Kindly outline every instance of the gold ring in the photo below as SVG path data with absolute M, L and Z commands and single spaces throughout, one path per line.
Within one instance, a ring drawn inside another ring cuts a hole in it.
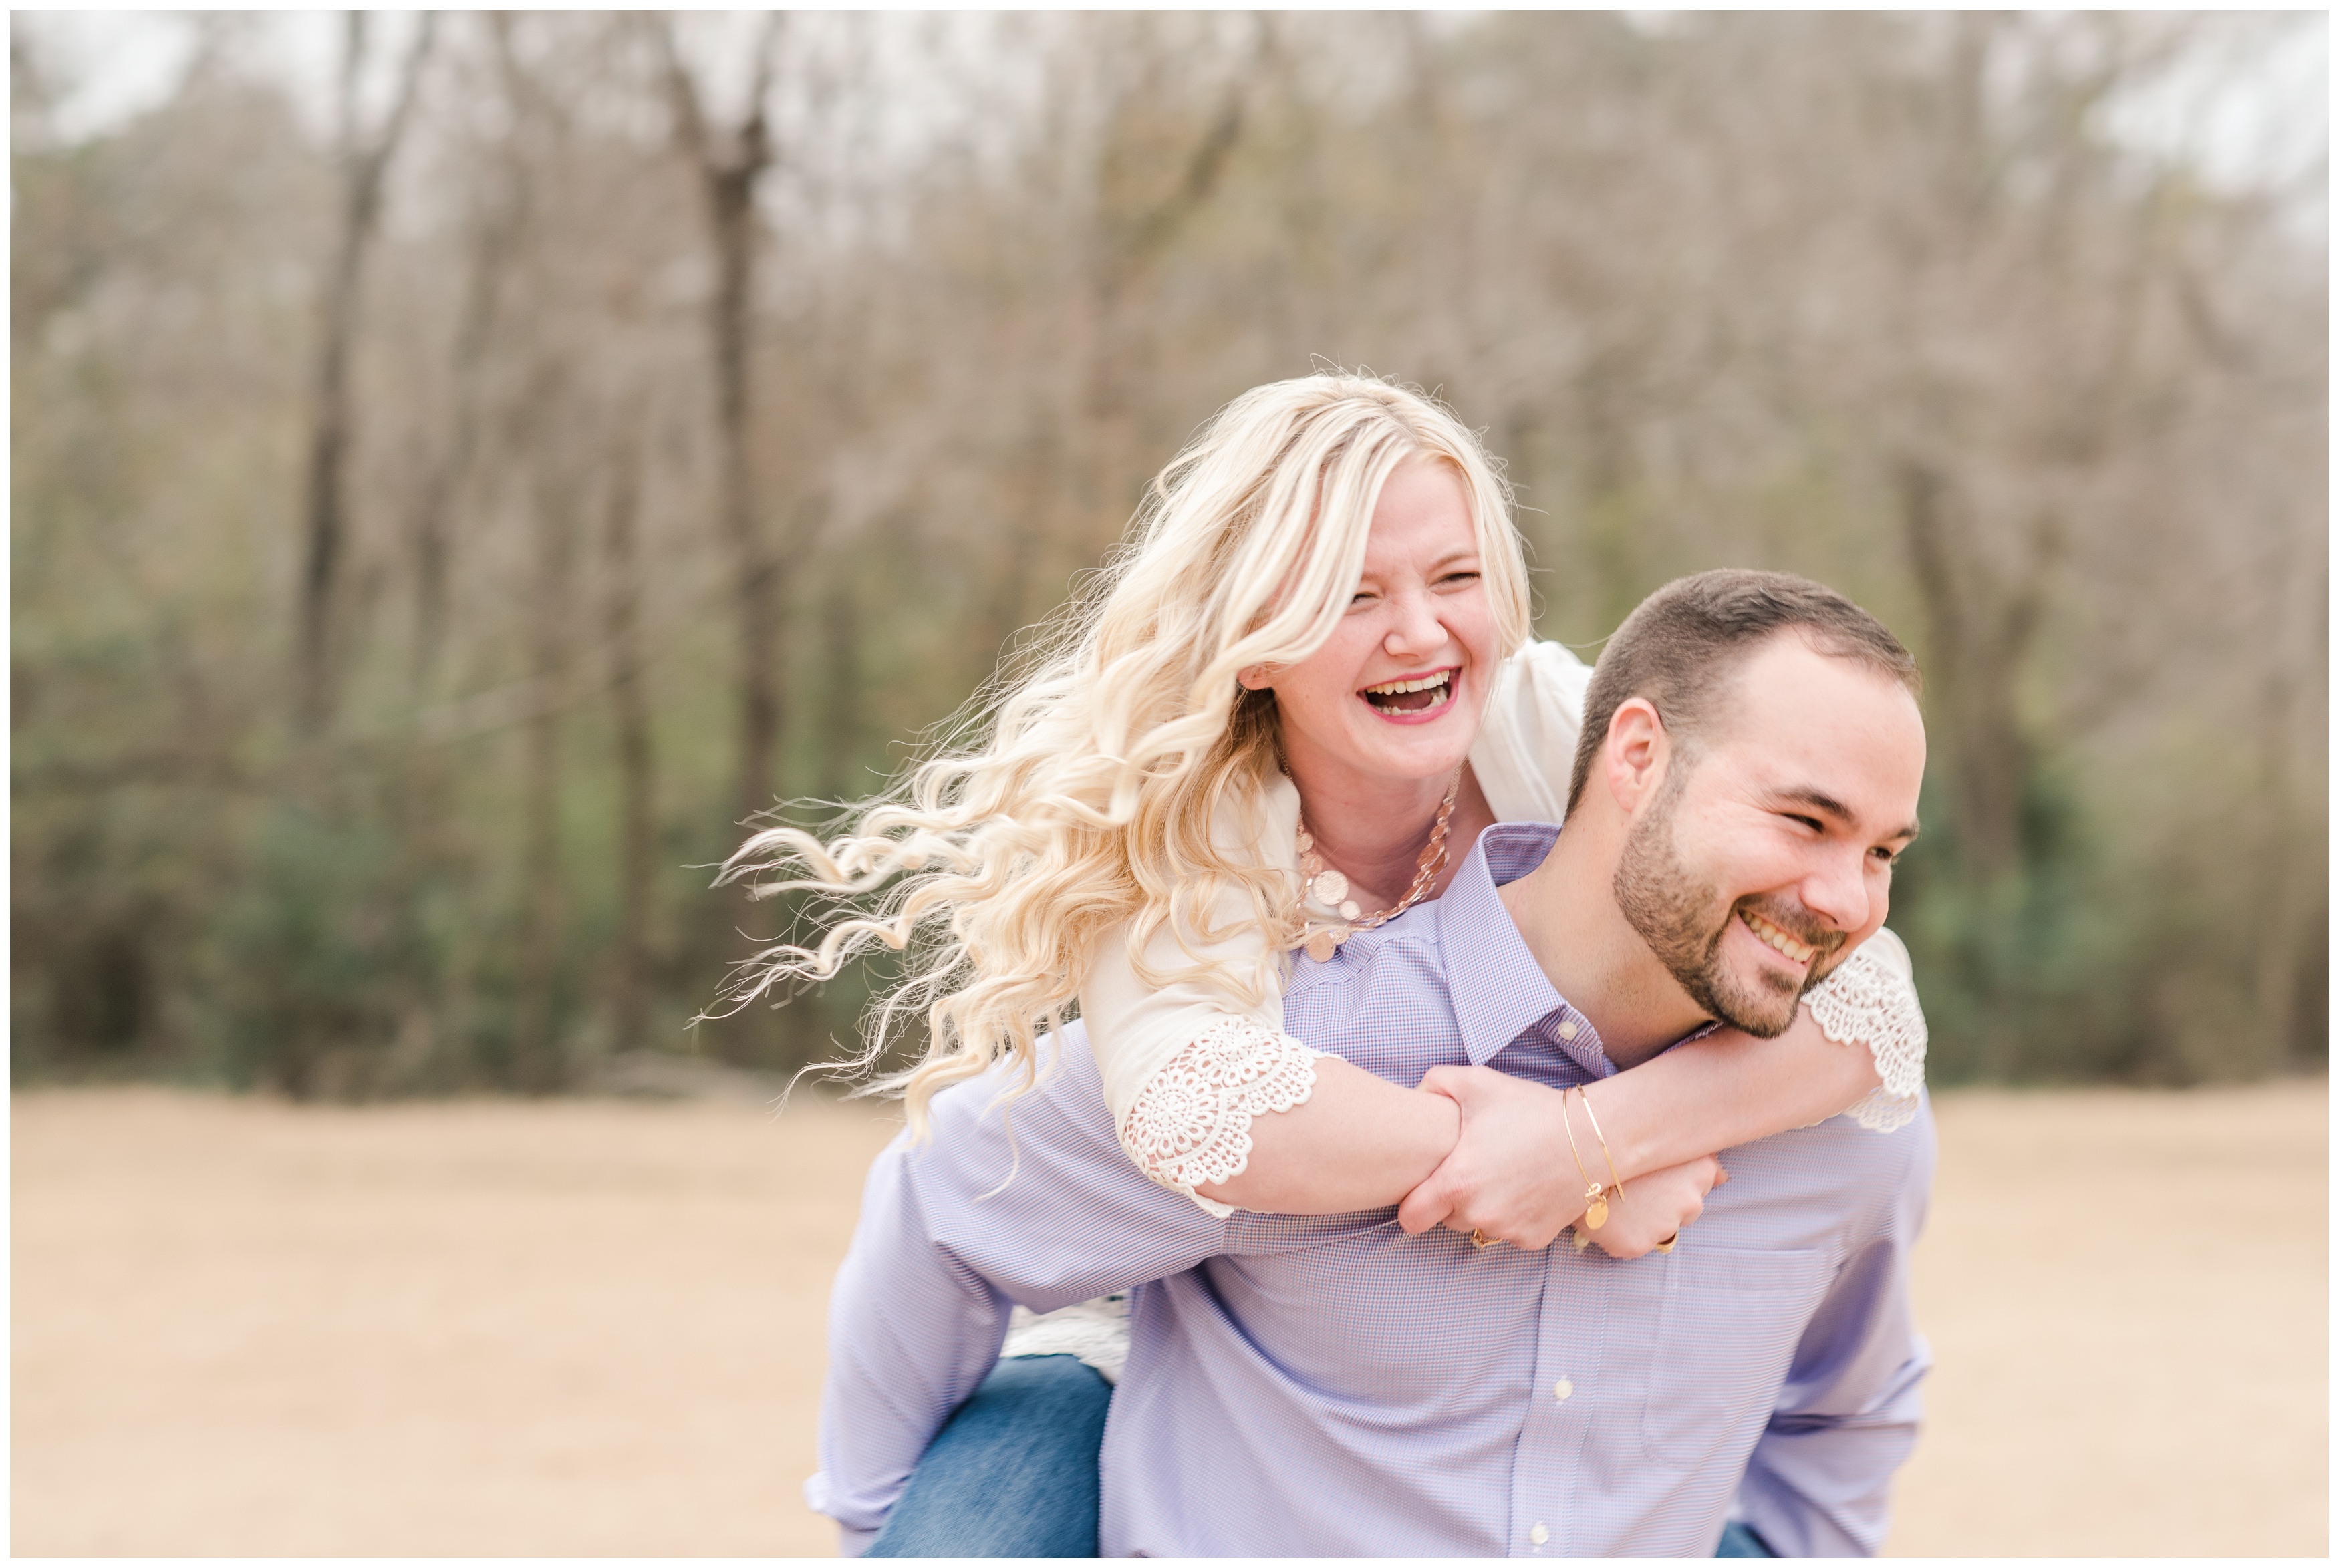
M 1669 1254 L 1673 1251 L 1675 1245 L 1678 1240 L 1678 1230 L 1676 1232 L 1656 1244 L 1654 1248 L 1657 1252 Z
M 1495 1244 L 1494 1240 L 1487 1238 L 1484 1235 L 1482 1228 L 1475 1228 L 1469 1235 L 1469 1240 L 1475 1248 L 1483 1249 Z

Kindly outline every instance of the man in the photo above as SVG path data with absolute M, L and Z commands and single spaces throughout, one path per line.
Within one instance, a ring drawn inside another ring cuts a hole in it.
M 1570 1247 L 1478 1248 L 1451 1229 L 1409 1237 L 1387 1211 L 1310 1218 L 1239 1213 L 1221 1220 L 1145 1180 L 1122 1156 L 1076 1029 L 1055 1070 L 1004 1119 L 993 1105 L 1004 1075 L 938 1095 L 930 1145 L 894 1144 L 873 1168 L 860 1231 L 837 1286 L 815 1499 L 858 1543 L 877 1528 L 933 1434 L 991 1369 L 1012 1303 L 1040 1310 L 1132 1289 L 1132 1346 L 1103 1441 L 1101 1548 L 1107 1555 L 1710 1555 L 1732 1510 L 1777 1554 L 1872 1553 L 1883 1536 L 1890 1477 L 1912 1442 L 1925 1355 L 1907 1319 L 1907 1263 L 1930 1178 L 1930 1124 L 1880 1138 L 1839 1119 L 1735 1151 L 1701 1219 L 1668 1255 L 1624 1263 Z M 1722 572 L 1682 580 L 1652 596 L 1610 642 L 1588 695 L 1565 830 L 1520 823 L 1488 829 L 1443 898 L 1298 970 L 1286 995 L 1286 1025 L 1313 1044 L 1404 1084 L 1442 1067 L 1468 1115 L 1500 1103 L 1474 1068 L 1559 1087 L 1604 1078 L 1719 1018 L 1761 1034 L 1784 1027 L 1800 995 L 1883 922 L 1892 861 L 1913 836 L 1924 746 L 1908 655 L 1873 618 L 1818 585 L 1776 574 Z

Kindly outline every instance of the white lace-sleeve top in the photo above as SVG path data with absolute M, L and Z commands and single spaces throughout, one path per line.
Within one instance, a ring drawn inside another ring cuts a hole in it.
M 1081 998 L 1081 1011 L 1124 1149 L 1146 1174 L 1219 1215 L 1232 1209 L 1193 1191 L 1242 1172 L 1251 1149 L 1250 1123 L 1259 1114 L 1303 1104 L 1313 1089 L 1316 1051 L 1285 1032 L 1274 955 L 1240 891 L 1230 891 L 1211 914 L 1222 940 L 1185 950 L 1165 931 L 1147 949 L 1148 967 L 1163 975 L 1213 961 L 1255 979 L 1262 1000 L 1246 1010 L 1200 981 L 1176 981 L 1157 989 L 1140 982 L 1124 941 L 1116 937 L 1100 951 Z M 1561 644 L 1535 641 L 1505 662 L 1469 763 L 1498 821 L 1560 821 L 1591 669 Z M 1905 947 L 1881 930 L 1811 992 L 1807 1001 L 1826 1035 L 1841 1042 L 1865 1044 L 1875 1055 L 1881 1083 L 1850 1112 L 1865 1126 L 1889 1132 L 1912 1118 L 1921 1085 L 1926 1033 Z M 1297 872 L 1298 792 L 1279 777 L 1258 801 L 1213 824 L 1222 846 Z

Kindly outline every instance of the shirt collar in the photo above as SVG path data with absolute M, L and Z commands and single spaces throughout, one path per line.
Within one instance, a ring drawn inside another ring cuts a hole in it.
M 1470 1062 L 1482 1067 L 1503 1050 L 1527 1038 L 1537 1040 L 1563 1053 L 1597 1079 L 1615 1072 L 1590 1021 L 1557 992 L 1528 948 L 1495 890 L 1541 865 L 1562 831 L 1550 823 L 1496 823 L 1484 830 L 1438 904 L 1438 947 L 1454 1010 Z

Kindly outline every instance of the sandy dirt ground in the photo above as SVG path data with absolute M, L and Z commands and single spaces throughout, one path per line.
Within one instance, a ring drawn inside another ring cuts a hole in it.
M 745 1104 L 587 1101 L 313 1109 L 148 1090 L 24 1093 L 13 1100 L 12 1543 L 17 1554 L 826 1554 L 834 1537 L 797 1492 L 812 1464 L 825 1296 L 853 1223 L 862 1170 L 892 1129 L 870 1110 L 800 1098 L 781 1119 Z M 2319 1082 L 2189 1093 L 1960 1093 L 1942 1098 L 1940 1179 L 1916 1280 L 1921 1321 L 1937 1355 L 1928 1431 L 1902 1481 L 1896 1554 L 2315 1554 L 2327 1551 L 2327 1088 Z

